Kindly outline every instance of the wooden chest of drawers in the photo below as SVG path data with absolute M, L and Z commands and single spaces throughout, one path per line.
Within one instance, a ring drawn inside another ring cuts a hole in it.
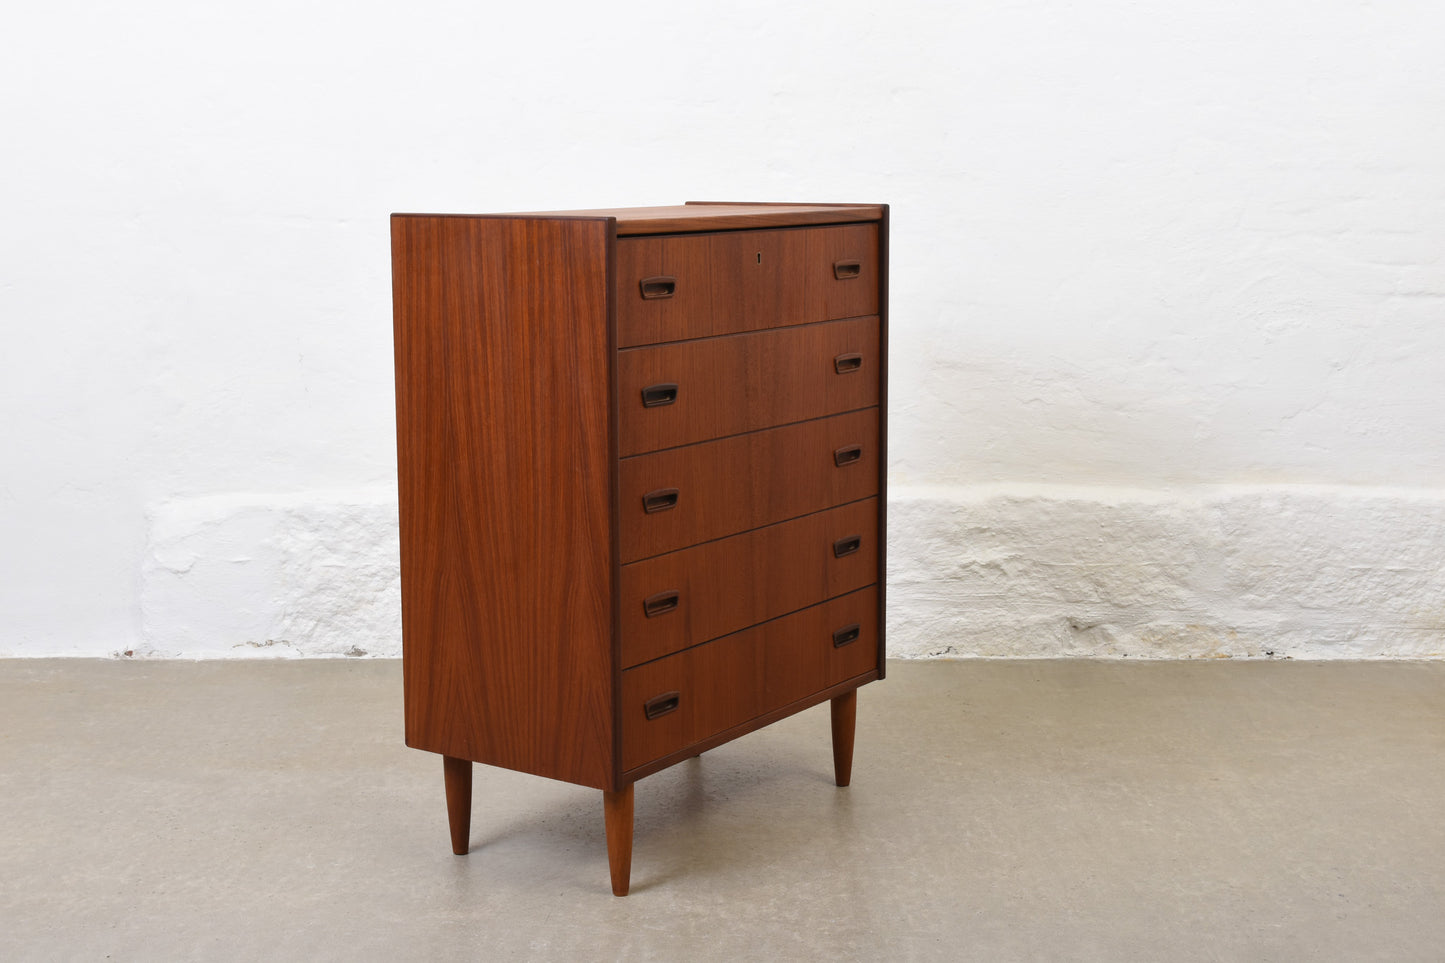
M 442 755 L 454 852 L 468 851 L 472 762 L 482 762 L 603 789 L 613 892 L 628 892 L 634 781 L 822 701 L 831 701 L 836 781 L 849 784 L 857 687 L 883 677 L 887 208 L 882 205 L 689 204 L 685 206 L 489 216 L 393 215 L 392 232 L 406 742 Z

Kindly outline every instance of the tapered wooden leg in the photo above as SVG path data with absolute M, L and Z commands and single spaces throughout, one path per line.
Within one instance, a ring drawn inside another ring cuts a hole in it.
M 633 783 L 616 792 L 604 791 L 604 809 L 606 834 L 612 889 L 615 896 L 621 897 L 628 895 L 630 884 L 630 873 L 633 839 Z
M 847 787 L 850 783 L 856 719 L 856 699 L 857 689 L 831 699 L 831 717 L 832 745 L 836 786 Z
M 471 805 L 473 764 L 470 760 L 443 755 L 447 806 L 453 852 L 457 855 L 468 854 Z

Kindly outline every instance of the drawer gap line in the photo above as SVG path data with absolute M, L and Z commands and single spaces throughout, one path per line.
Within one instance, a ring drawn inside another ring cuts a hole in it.
M 770 522 L 766 524 L 725 534 L 714 538 L 691 543 L 685 546 L 650 556 L 634 558 L 622 563 L 622 567 L 672 554 L 740 535 L 758 531 L 779 524 L 792 521 L 877 498 L 878 494 L 874 493 L 857 499 L 828 506 L 819 510 Z
M 767 431 L 825 420 L 831 418 L 879 409 L 877 404 L 854 409 L 835 412 L 802 420 L 771 425 L 761 428 L 714 437 L 678 445 L 644 451 L 620 457 L 619 462 L 664 452 L 673 451 L 698 445 L 756 434 Z
M 746 632 L 817 606 L 825 604 L 876 588 L 878 583 L 876 581 L 842 593 L 760 621 L 728 633 L 691 644 L 687 646 L 644 661 L 624 666 L 623 671 L 634 669 L 671 657 L 698 647 L 722 640 L 741 633 Z
M 616 349 L 619 354 L 670 345 L 684 344 L 774 332 L 863 320 L 876 320 L 880 317 L 876 313 L 842 318 L 833 318 L 819 321 L 803 322 L 701 336 L 689 338 L 631 344 Z

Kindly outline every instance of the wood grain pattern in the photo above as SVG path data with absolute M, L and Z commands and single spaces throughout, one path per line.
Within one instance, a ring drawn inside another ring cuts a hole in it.
M 867 407 L 877 404 L 879 384 L 878 318 L 860 318 L 619 351 L 618 360 L 619 453 L 625 456 Z M 676 401 L 663 406 L 645 407 L 643 389 L 660 383 L 677 384 Z M 834 360 L 848 353 L 861 355 L 859 367 L 839 373 Z
M 711 280 L 713 292 L 713 325 L 716 332 L 741 332 L 820 319 L 808 318 L 804 312 L 805 285 L 799 283 L 805 274 L 811 229 L 733 232 L 712 235 L 710 249 Z
M 618 269 L 615 285 L 618 310 L 618 344 L 628 347 L 877 314 L 878 306 L 878 225 L 867 223 L 837 226 L 620 239 Z M 676 277 L 678 286 L 670 298 L 644 298 L 642 280 L 659 276 Z M 858 276 L 839 280 L 834 269 L 841 261 L 857 261 Z
M 613 789 L 616 777 L 611 738 L 613 652 L 609 409 L 611 398 L 608 326 L 607 221 L 394 217 L 392 225 L 406 734 L 410 746 L 604 789 Z
M 621 663 L 627 668 L 867 586 L 877 580 L 877 498 L 869 499 L 627 565 L 620 571 Z M 643 609 L 646 598 L 677 591 L 679 601 L 674 609 L 648 617 Z M 859 533 L 865 535 L 861 550 L 838 559 L 831 547 L 840 538 Z
M 875 495 L 878 487 L 878 410 L 870 409 L 623 459 L 619 471 L 619 534 L 623 564 Z M 646 493 L 676 488 L 678 494 L 676 508 L 649 513 L 643 509 Z M 853 444 L 861 446 L 860 458 L 841 468 L 835 464 L 834 451 Z
M 879 679 L 877 670 L 871 668 L 864 673 L 810 694 L 796 701 L 705 738 L 682 749 L 665 755 L 627 771 L 624 775 L 627 780 L 637 781 L 731 741 L 768 726 L 780 720 L 826 702 L 839 695 Z
M 623 672 L 622 682 L 623 768 L 637 767 L 801 699 L 812 693 L 874 669 L 876 646 L 876 590 L 868 588 Z M 678 692 L 678 708 L 651 720 L 643 710 L 649 700 L 668 692 Z M 850 625 L 860 626 L 856 641 L 835 648 L 833 632 Z
M 607 547 L 610 575 L 610 648 L 608 653 L 607 678 L 609 701 L 607 740 L 610 752 L 609 765 L 610 785 L 603 788 L 605 792 L 619 791 L 623 786 L 620 778 L 621 740 L 621 708 L 617 696 L 620 686 L 620 611 L 618 598 L 621 557 L 618 535 L 620 531 L 619 466 L 616 443 L 618 435 L 618 411 L 615 403 L 617 368 L 616 320 L 617 312 L 615 281 L 618 253 L 618 241 L 614 224 L 609 223 L 606 252 L 608 299 L 607 361 L 612 397 L 608 406 L 607 418 L 610 441 L 608 457 L 608 479 L 609 541 Z
M 616 285 L 618 342 L 623 347 L 742 332 L 815 320 L 804 316 L 806 261 L 809 230 L 771 230 L 620 239 Z M 671 298 L 644 298 L 640 280 L 659 275 L 677 276 L 679 285 Z
M 614 288 L 617 311 L 617 332 L 620 346 L 673 340 L 677 331 L 703 330 L 712 334 L 711 234 L 690 236 L 638 237 L 618 241 Z M 671 298 L 643 298 L 641 283 L 643 279 L 662 276 L 675 278 L 676 286 Z
M 858 224 L 809 229 L 805 279 L 806 289 L 804 315 L 810 320 L 854 317 L 877 314 L 879 303 L 879 229 L 877 224 Z M 836 276 L 835 266 L 841 263 L 857 261 L 861 269 L 857 276 L 841 279 Z

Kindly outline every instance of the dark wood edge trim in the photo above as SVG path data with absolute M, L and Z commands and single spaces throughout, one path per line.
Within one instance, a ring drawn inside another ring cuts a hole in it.
M 398 491 L 396 504 L 399 532 L 401 508 L 401 477 L 403 473 L 401 380 L 398 369 L 399 365 L 401 334 L 400 318 L 401 304 L 398 283 L 399 244 L 404 227 L 395 214 L 389 220 L 391 249 L 390 254 L 390 267 L 392 298 L 392 320 L 393 430 L 396 455 Z M 408 718 L 405 700 L 407 694 L 413 691 L 410 683 L 414 660 L 406 658 L 406 632 L 402 631 L 403 705 L 404 729 Z M 406 550 L 407 540 L 399 537 L 398 556 L 399 566 L 398 573 L 409 571 L 409 567 L 400 557 Z M 403 735 L 407 746 L 411 746 L 410 733 Z M 402 620 L 405 625 L 405 614 L 403 610 Z
M 877 546 L 878 634 L 878 676 L 880 680 L 886 677 L 886 611 L 888 480 L 888 306 L 889 232 L 889 207 L 884 203 L 879 227 L 879 306 L 879 415 L 878 496 L 879 500 Z
M 611 563 L 611 613 L 610 714 L 612 757 L 609 769 L 610 791 L 620 791 L 625 785 L 620 769 L 623 749 L 621 691 L 622 677 L 621 582 L 620 507 L 619 406 L 617 397 L 618 371 L 616 288 L 615 277 L 617 258 L 617 227 L 615 218 L 608 217 L 604 272 L 607 291 L 608 414 L 608 429 L 610 530 L 609 535 Z
M 812 694 L 783 707 L 762 715 L 658 759 L 622 773 L 621 777 L 624 782 L 634 782 L 700 753 L 707 751 L 748 733 L 764 727 L 788 716 L 812 707 L 882 677 L 876 669 L 870 671 Z

